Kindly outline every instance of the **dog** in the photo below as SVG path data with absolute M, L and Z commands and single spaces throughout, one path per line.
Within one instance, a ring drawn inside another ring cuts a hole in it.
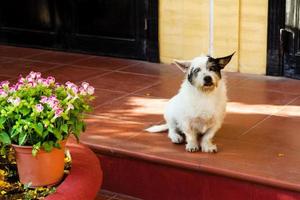
M 173 143 L 180 143 L 184 142 L 184 135 L 186 142 L 186 150 L 189 152 L 195 152 L 200 150 L 198 139 L 199 134 L 203 135 L 200 145 L 202 152 L 217 152 L 217 147 L 212 140 L 216 133 L 220 128 L 223 122 L 225 116 L 227 99 L 226 83 L 222 78 L 221 70 L 229 63 L 234 53 L 231 55 L 219 58 L 214 58 L 210 56 L 200 56 L 188 61 L 183 61 L 175 60 L 176 65 L 185 72 L 186 76 L 177 95 L 176 95 L 169 100 L 164 113 L 165 124 L 153 126 L 145 130 L 149 132 L 160 132 L 168 130 L 168 136 Z

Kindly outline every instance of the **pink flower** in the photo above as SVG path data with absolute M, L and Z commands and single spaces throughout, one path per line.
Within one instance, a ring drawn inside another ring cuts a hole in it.
M 34 78 L 33 78 L 29 75 L 27 76 L 26 77 L 27 82 L 33 82 L 34 80 Z
M 25 78 L 22 77 L 22 75 L 19 75 L 18 83 L 22 83 L 22 85 L 25 81 Z
M 38 112 L 42 112 L 44 108 L 41 104 L 37 104 L 35 107 L 36 111 Z
M 8 87 L 10 83 L 9 81 L 3 81 L 0 83 L 0 87 L 5 88 L 3 87 Z
M 35 87 L 37 85 L 36 82 L 30 81 L 28 82 L 28 86 L 33 87 Z
M 41 98 L 40 102 L 43 103 L 47 103 L 48 99 L 49 98 L 45 96 L 41 96 Z
M 27 77 L 31 77 L 33 79 L 40 78 L 41 77 L 41 73 L 39 72 L 37 72 L 31 71 Z
M 82 82 L 81 86 L 82 86 L 85 91 L 88 87 L 89 85 L 89 83 L 85 82 L 84 82 Z
M 55 109 L 55 114 L 54 118 L 60 117 L 63 111 L 63 109 L 57 109 L 56 111 Z
M 51 76 L 50 75 L 47 79 L 48 84 L 54 84 L 55 82 L 55 78 Z
M 2 89 L 0 89 L 0 97 L 7 97 L 8 96 L 7 92 Z
M 79 91 L 81 95 L 86 95 L 87 94 L 86 90 L 82 87 L 81 88 L 80 86 Z
M 72 90 L 75 95 L 78 93 L 78 86 L 73 83 L 69 81 L 65 83 L 65 84 L 67 88 Z
M 41 73 L 40 72 L 36 72 L 36 78 L 41 78 Z

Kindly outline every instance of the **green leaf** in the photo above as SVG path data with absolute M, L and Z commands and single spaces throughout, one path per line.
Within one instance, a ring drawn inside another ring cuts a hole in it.
M 34 157 L 35 157 L 40 149 L 41 145 L 41 142 L 36 143 L 38 144 L 33 145 L 32 154 Z
M 22 107 L 20 110 L 20 111 L 24 116 L 30 113 L 31 109 L 30 109 L 27 107 Z
M 55 128 L 54 130 L 53 128 L 53 133 L 55 137 L 59 140 L 62 140 L 61 130 L 60 132 L 59 130 Z
M 43 148 L 46 152 L 50 152 L 53 148 L 53 141 L 46 141 L 48 142 L 44 142 L 42 146 L 43 146 Z
M 63 124 L 60 129 L 64 132 L 67 133 L 68 133 L 68 125 L 67 124 Z
M 47 130 L 43 132 L 43 136 L 41 137 L 46 138 L 48 136 L 49 132 L 49 130 L 48 132 Z
M 21 145 L 23 145 L 25 143 L 27 136 L 27 132 L 25 131 L 21 131 L 23 132 L 20 132 L 18 140 L 18 144 Z
M 40 122 L 38 123 L 33 125 L 34 130 L 38 133 L 39 136 L 43 136 L 43 128 L 44 128 L 42 123 Z
M 6 120 L 7 119 L 3 117 L 1 118 L 0 119 L 0 124 L 2 125 Z
M 11 141 L 9 135 L 5 132 L 1 132 L 0 135 L 0 142 L 4 144 L 11 144 Z

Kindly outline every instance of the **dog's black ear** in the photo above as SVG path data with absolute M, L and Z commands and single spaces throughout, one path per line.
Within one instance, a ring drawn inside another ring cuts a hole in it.
M 190 67 L 191 63 L 191 61 L 187 60 L 174 60 L 174 64 L 180 68 L 178 69 L 180 69 L 184 72 L 186 72 L 189 67 Z
M 219 58 L 215 58 L 214 61 L 218 66 L 220 66 L 221 69 L 223 69 L 230 61 L 232 57 L 235 53 L 234 51 L 231 55 Z

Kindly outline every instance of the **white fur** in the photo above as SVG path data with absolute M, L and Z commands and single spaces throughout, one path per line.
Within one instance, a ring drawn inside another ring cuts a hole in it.
M 186 137 L 186 150 L 190 152 L 199 151 L 198 135 L 199 133 L 203 134 L 202 140 L 200 144 L 202 152 L 217 152 L 217 146 L 212 143 L 212 139 L 222 124 L 225 114 L 227 98 L 226 91 L 226 86 L 224 80 L 218 78 L 216 74 L 207 69 L 207 63 L 208 57 L 204 56 L 200 56 L 191 61 L 189 71 L 198 67 L 202 70 L 197 75 L 192 85 L 186 78 L 183 82 L 177 95 L 170 99 L 166 107 L 164 114 L 166 124 L 151 127 L 145 130 L 152 132 L 159 132 L 168 129 L 168 136 L 174 144 L 183 142 L 183 137 L 178 132 L 179 129 Z M 209 75 L 213 78 L 214 87 L 208 91 L 207 91 L 203 85 L 204 84 L 203 77 Z

